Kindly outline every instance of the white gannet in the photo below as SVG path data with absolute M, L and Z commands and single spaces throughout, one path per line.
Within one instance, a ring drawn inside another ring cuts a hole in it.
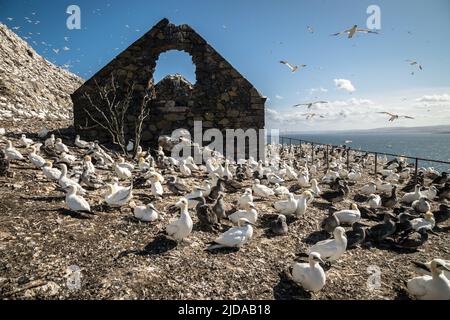
M 415 187 L 415 191 L 413 192 L 407 193 L 401 198 L 401 202 L 408 204 L 410 204 L 416 200 L 419 200 L 421 196 L 422 198 L 422 194 L 420 191 L 420 185 L 416 185 Z
M 24 158 L 22 154 L 17 150 L 13 147 L 12 142 L 9 140 L 7 140 L 7 145 L 5 149 L 4 148 L 5 158 L 8 160 L 23 160 Z
M 344 253 L 346 249 L 347 243 L 347 239 L 345 233 L 345 229 L 341 227 L 336 227 L 334 231 L 333 230 L 334 239 L 329 239 L 317 242 L 316 244 L 309 248 L 308 253 L 315 252 L 319 253 L 322 258 L 330 261 L 334 261 L 340 258 Z
M 351 207 L 351 209 L 346 210 L 342 210 L 334 212 L 334 214 L 338 219 L 341 224 L 344 224 L 351 225 L 356 222 L 358 222 L 361 218 L 361 214 L 356 204 L 352 202 Z
M 255 179 L 252 186 L 254 195 L 262 198 L 266 198 L 275 194 L 273 190 L 266 186 L 260 184 L 260 180 L 256 179 Z
M 419 273 L 423 275 L 427 275 L 431 276 L 432 275 L 431 270 L 431 261 L 424 263 L 413 261 L 411 262 L 415 265 L 414 270 Z M 438 260 L 449 269 L 450 269 L 450 260 L 436 259 L 433 260 Z M 450 280 L 450 270 L 443 270 L 444 276 L 448 279 Z
M 35 146 L 31 146 L 31 151 L 28 155 L 29 160 L 30 160 L 35 167 L 40 168 L 45 165 L 46 161 L 43 157 L 39 156 L 36 152 L 36 148 Z
M 272 184 L 280 184 L 284 182 L 284 179 L 281 178 L 273 173 L 268 173 L 267 176 L 268 182 Z
M 370 33 L 379 34 L 377 33 L 379 32 L 368 29 L 358 28 L 357 24 L 356 26 L 355 24 L 354 26 L 346 30 L 333 34 L 331 35 L 334 36 L 339 36 L 346 33 L 348 34 L 348 38 L 352 38 L 355 33 Z
M 65 152 L 61 152 L 60 156 L 59 157 L 59 162 L 66 163 L 70 165 L 74 163 L 77 159 L 77 157 L 73 155 L 69 154 Z
M 6 132 L 5 128 L 0 127 L 0 136 L 2 136 L 6 134 Z
M 310 181 L 311 185 L 311 189 L 317 197 L 318 196 L 321 194 L 321 191 L 319 187 L 318 188 L 318 183 L 316 179 L 311 179 Z
M 376 181 L 375 180 L 377 190 L 381 193 L 390 193 L 392 192 L 393 184 L 385 182 L 384 182 L 379 178 L 377 178 Z
M 375 194 L 370 194 L 368 200 L 368 204 L 370 208 L 375 209 L 381 207 L 381 197 L 379 195 Z
M 244 190 L 244 194 L 238 199 L 237 203 L 238 209 L 245 209 L 248 203 L 253 203 L 253 199 L 252 190 L 253 189 L 247 188 Z
M 76 187 L 78 195 L 79 194 L 85 194 L 86 192 L 86 190 L 81 187 L 77 182 L 67 177 L 67 166 L 64 164 L 60 164 L 61 170 L 61 174 L 58 180 L 58 183 L 61 188 L 65 189 L 69 186 L 72 185 Z
M 225 247 L 234 247 L 239 248 L 241 247 L 250 240 L 253 234 L 253 230 L 252 223 L 246 219 L 243 218 L 238 221 L 238 226 L 231 228 L 214 240 L 214 244 L 208 247 L 208 250 L 212 250 Z
M 427 198 L 429 200 L 433 201 L 437 195 L 438 191 L 436 187 L 434 186 L 430 186 L 429 189 L 421 192 L 423 196 Z
M 310 291 L 317 292 L 321 290 L 324 286 L 326 282 L 326 276 L 324 271 L 319 262 L 323 262 L 319 253 L 315 252 L 311 252 L 309 255 L 309 263 L 294 263 L 292 270 L 292 277 L 295 282 L 302 286 L 305 290 Z
M 247 219 L 249 221 L 253 224 L 255 224 L 257 220 L 258 216 L 258 214 L 256 208 L 254 204 L 250 202 L 249 204 L 248 202 L 245 209 L 238 210 L 228 216 L 228 219 L 234 223 L 234 224 L 238 224 L 240 219 L 243 218 Z
M 28 148 L 29 147 L 34 143 L 32 139 L 27 138 L 25 134 L 22 134 L 20 139 L 19 140 L 19 147 L 24 147 Z
M 275 202 L 274 204 L 274 208 L 276 209 L 278 213 L 283 214 L 291 215 L 295 213 L 297 209 L 298 202 L 295 198 L 293 193 L 289 193 L 288 195 L 288 199 Z
M 61 138 L 56 138 L 54 146 L 56 151 L 59 152 L 65 152 L 67 155 L 69 152 L 69 150 L 67 146 L 62 142 Z
M 43 167 L 41 168 L 44 175 L 47 179 L 51 180 L 55 180 L 55 181 L 59 180 L 59 179 L 61 175 L 61 171 L 56 168 L 53 168 L 52 165 L 53 165 L 52 162 L 48 161 L 47 160 Z
M 134 170 L 134 165 L 130 163 L 125 162 L 125 159 L 123 157 L 119 156 L 118 159 L 117 167 L 118 166 L 122 168 L 128 169 L 130 171 Z
M 298 179 L 298 183 L 301 187 L 305 187 L 309 186 L 309 178 L 308 174 L 304 173 L 300 173 L 302 174 L 299 174 Z
M 88 174 L 95 174 L 96 172 L 96 171 L 95 167 L 92 162 L 92 158 L 88 155 L 86 155 L 83 160 L 83 166 Z
M 150 163 L 145 161 L 145 158 L 142 156 L 140 156 L 138 162 L 138 166 L 140 171 L 144 172 L 148 171 L 150 167 Z
M 433 213 L 429 211 L 424 214 L 424 218 L 417 218 L 413 219 L 410 221 L 413 229 L 417 231 L 422 228 L 427 228 L 425 229 L 431 230 L 433 229 L 435 225 L 435 221 Z
M 359 191 L 362 195 L 368 196 L 375 193 L 377 188 L 376 183 L 372 181 L 362 187 L 361 188 Z
M 450 282 L 443 273 L 443 271 L 450 271 L 449 267 L 445 265 L 441 259 L 435 259 L 430 262 L 431 276 L 427 275 L 422 276 L 411 279 L 407 282 L 407 286 L 408 292 L 418 300 L 450 300 Z
M 417 212 L 421 213 L 425 213 L 431 210 L 431 205 L 430 207 L 429 201 L 426 197 L 422 197 L 418 200 L 415 200 L 412 204 L 412 208 Z
M 295 215 L 298 217 L 303 215 L 306 213 L 308 200 L 312 198 L 313 198 L 313 196 L 310 191 L 305 191 L 296 199 L 297 201 L 297 208 L 295 212 Z
M 362 179 L 362 173 L 358 171 L 351 171 L 348 175 L 348 180 L 353 181 L 358 181 Z
M 126 204 L 132 199 L 133 195 L 133 187 L 132 185 L 128 187 L 122 187 L 118 188 L 117 185 L 115 188 L 113 185 L 109 184 L 106 186 L 108 187 L 108 191 L 105 196 L 105 200 L 107 204 L 111 207 L 120 207 Z
M 154 197 L 162 197 L 162 196 L 164 192 L 161 182 L 160 176 L 157 174 L 153 174 L 149 176 L 149 179 L 151 183 L 151 192 Z
M 75 141 L 74 145 L 78 147 L 84 149 L 89 147 L 90 145 L 91 144 L 85 141 L 80 139 L 80 135 L 76 135 Z
M 181 214 L 179 219 L 174 221 L 168 225 L 165 230 L 169 237 L 170 237 L 177 241 L 183 241 L 192 231 L 193 226 L 193 222 L 189 214 L 188 209 L 188 201 L 186 198 L 182 198 L 174 205 L 179 208 Z
M 119 178 L 120 179 L 124 180 L 128 179 L 132 177 L 132 174 L 130 170 L 124 167 L 117 165 L 119 164 L 114 163 L 113 166 L 113 168 L 115 172 Z
M 65 201 L 70 210 L 80 212 L 91 212 L 91 209 L 89 203 L 81 196 L 77 195 L 77 189 L 75 185 L 69 185 L 64 189 L 67 191 Z
M 227 177 L 229 180 L 233 179 L 233 175 L 229 167 L 230 163 L 231 162 L 227 159 L 226 158 L 224 166 L 223 177 Z
M 139 220 L 146 222 L 151 222 L 155 221 L 159 219 L 159 214 L 158 212 L 153 205 L 153 204 L 149 203 L 149 204 L 142 206 L 134 206 L 133 204 L 133 209 L 134 217 L 138 219 Z
M 188 208 L 191 209 L 195 208 L 199 202 L 198 200 L 193 200 L 196 198 L 200 198 L 205 196 L 203 193 L 203 188 L 199 187 L 195 187 L 194 190 L 187 195 L 186 194 L 186 198 L 188 201 Z
M 275 195 L 279 196 L 280 195 L 288 195 L 290 192 L 288 188 L 284 186 L 280 186 L 277 182 L 277 184 L 275 184 L 275 188 L 273 189 L 275 194 Z

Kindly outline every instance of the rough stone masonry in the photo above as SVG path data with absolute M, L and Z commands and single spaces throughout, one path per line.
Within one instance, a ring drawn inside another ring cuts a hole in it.
M 168 50 L 186 51 L 191 57 L 196 69 L 196 81 L 194 85 L 179 75 L 165 77 L 155 87 L 156 97 L 149 105 L 150 115 L 144 122 L 142 136 L 142 145 L 155 145 L 159 136 L 165 134 L 171 134 L 174 129 L 185 128 L 193 133 L 194 121 L 203 120 L 203 130 L 210 128 L 227 129 L 264 129 L 265 119 L 264 114 L 266 98 L 261 95 L 250 82 L 236 70 L 199 35 L 187 24 L 176 26 L 164 18 L 142 37 L 120 54 L 71 95 L 74 107 L 74 122 L 76 130 L 82 137 L 107 142 L 111 140 L 107 132 L 91 120 L 85 110 L 92 115 L 96 114 L 86 98 L 85 93 L 95 100 L 97 87 L 96 83 L 101 86 L 111 82 L 112 73 L 118 83 L 118 98 L 125 96 L 127 88 L 133 83 L 135 88 L 130 107 L 126 118 L 125 135 L 128 139 L 133 139 L 137 107 L 141 102 L 149 82 L 153 80 L 153 76 L 159 55 Z

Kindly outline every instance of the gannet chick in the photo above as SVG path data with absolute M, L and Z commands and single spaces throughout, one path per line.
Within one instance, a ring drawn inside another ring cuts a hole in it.
M 316 292 L 320 291 L 324 286 L 326 282 L 326 276 L 324 271 L 319 262 L 325 263 L 321 258 L 320 254 L 316 252 L 311 252 L 309 255 L 309 263 L 294 263 L 292 270 L 292 279 L 306 290 Z
M 151 184 L 151 192 L 154 197 L 162 197 L 164 191 L 158 174 L 153 174 L 149 176 L 149 177 Z
M 274 234 L 279 235 L 286 235 L 288 232 L 288 226 L 286 222 L 286 216 L 279 214 L 276 220 L 271 222 L 271 230 Z
M 107 204 L 111 207 L 121 207 L 126 204 L 132 199 L 133 195 L 132 190 L 133 192 L 133 187 L 132 185 L 128 187 L 114 188 L 113 185 L 109 184 L 106 186 L 108 187 L 108 191 L 106 195 L 105 196 L 105 200 Z
M 425 275 L 420 277 L 416 277 L 412 279 L 407 282 L 407 286 L 408 292 L 418 300 L 450 300 L 450 282 L 443 273 L 443 271 L 450 271 L 450 270 L 441 259 L 435 259 L 430 262 L 431 276 Z
M 83 197 L 76 194 L 77 190 L 76 186 L 72 185 L 68 185 L 65 189 L 67 191 L 65 201 L 68 206 L 72 211 L 81 212 L 86 212 L 91 213 L 91 209 L 89 204 Z
M 216 214 L 218 222 L 220 223 L 221 219 L 227 218 L 226 213 L 224 201 L 224 195 L 223 193 L 219 193 L 218 197 L 215 203 L 212 208 L 212 211 Z
M 167 184 L 170 191 L 176 195 L 184 195 L 184 194 L 189 192 L 189 188 L 184 184 L 178 181 L 178 178 L 174 176 L 170 176 L 169 178 L 168 176 L 168 184 Z
M 36 153 L 36 148 L 35 146 L 31 146 L 31 151 L 28 155 L 29 160 L 30 160 L 35 167 L 40 168 L 45 165 L 46 161 L 45 159 L 40 156 Z
M 74 145 L 78 147 L 84 149 L 89 147 L 90 145 L 91 144 L 85 141 L 80 139 L 80 135 L 76 135 L 75 141 Z
M 237 203 L 238 209 L 242 209 L 246 208 L 247 204 L 251 202 L 252 204 L 253 202 L 253 200 L 252 189 L 248 188 L 246 188 L 243 195 L 239 198 Z
M 46 147 L 53 147 L 55 143 L 56 139 L 55 141 L 55 135 L 53 134 L 51 134 L 51 136 L 45 140 L 44 145 Z
M 206 199 L 202 196 L 193 199 L 196 200 L 197 204 L 195 208 L 196 209 L 196 213 L 200 224 L 202 228 L 206 228 L 209 231 L 217 230 L 219 227 L 217 215 L 213 212 L 211 207 L 206 203 Z
M 19 142 L 19 147 L 24 147 L 28 148 L 29 147 L 34 143 L 32 139 L 27 138 L 25 134 L 22 134 L 20 139 Z
M 54 146 L 56 151 L 59 152 L 65 152 L 67 155 L 69 152 L 69 150 L 67 146 L 62 142 L 61 138 L 56 138 Z
M 246 208 L 237 211 L 228 216 L 228 219 L 234 223 L 234 224 L 238 224 L 238 223 L 241 218 L 245 218 L 253 224 L 255 224 L 257 220 L 258 216 L 258 214 L 255 205 L 252 203 L 247 203 Z
M 179 242 L 184 240 L 192 231 L 193 225 L 193 221 L 189 215 L 188 208 L 188 202 L 186 198 L 182 198 L 174 205 L 179 208 L 181 215 L 179 219 L 169 224 L 166 228 L 166 232 L 168 236 Z
M 43 127 L 39 133 L 38 132 L 38 137 L 42 139 L 46 137 L 49 131 L 45 126 L 44 129 Z
M 345 229 L 341 227 L 336 227 L 334 231 L 333 230 L 334 239 L 329 239 L 318 242 L 309 249 L 307 253 L 315 252 L 319 253 L 321 257 L 329 261 L 334 261 L 339 259 L 344 253 L 346 249 L 347 243 L 347 239 L 345 235 Z
M 22 154 L 17 150 L 13 147 L 12 142 L 9 140 L 7 140 L 7 145 L 5 149 L 4 150 L 5 155 L 5 159 L 10 161 L 15 160 L 23 160 L 24 158 Z
M 142 206 L 136 206 L 132 207 L 133 209 L 134 217 L 141 221 L 147 222 L 151 222 L 155 221 L 159 219 L 159 214 L 157 210 L 155 208 L 152 203 Z M 131 202 L 130 205 L 131 207 Z
M 250 240 L 253 234 L 253 230 L 252 223 L 243 217 L 238 223 L 238 227 L 231 228 L 227 231 L 214 240 L 214 244 L 208 247 L 208 250 L 212 250 L 227 247 L 233 248 L 234 247 L 239 248 L 241 247 Z

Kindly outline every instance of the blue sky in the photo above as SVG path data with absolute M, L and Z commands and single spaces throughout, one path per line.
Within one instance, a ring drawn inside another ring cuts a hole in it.
M 176 24 L 188 23 L 267 97 L 267 127 L 280 127 L 290 130 L 365 128 L 383 126 L 409 126 L 439 124 L 450 124 L 450 0 L 391 0 L 387 1 L 343 0 L 278 1 L 272 0 L 180 0 L 150 1 L 78 0 L 66 1 L 0 0 L 0 21 L 11 28 L 20 27 L 17 31 L 41 55 L 58 65 L 69 65 L 68 69 L 87 79 L 164 17 Z M 168 74 L 179 72 L 194 82 L 194 67 L 187 53 L 170 52 L 161 55 L 155 75 L 156 81 Z M 379 5 L 381 12 L 381 29 L 379 34 L 357 34 L 353 39 L 329 36 L 357 24 L 365 29 L 368 16 L 365 9 L 372 4 Z M 67 30 L 66 25 L 66 8 L 73 3 L 81 8 L 81 30 Z M 291 107 L 297 103 L 313 101 L 317 99 L 329 101 L 329 104 L 315 106 L 312 111 L 325 117 L 306 121 L 303 110 Z M 403 119 L 393 124 L 388 124 L 385 115 L 377 114 L 380 110 L 415 116 L 415 120 Z M 349 80 L 355 89 L 352 93 L 336 87 L 335 79 Z M 294 74 L 278 60 L 287 60 L 294 64 L 307 64 L 304 68 Z M 422 71 L 404 61 L 413 58 L 423 65 Z M 309 33 L 306 26 L 312 26 L 315 33 Z

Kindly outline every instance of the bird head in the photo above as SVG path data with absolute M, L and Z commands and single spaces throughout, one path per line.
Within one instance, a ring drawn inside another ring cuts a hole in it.
M 238 226 L 241 227 L 248 225 L 254 225 L 252 226 L 256 225 L 248 220 L 249 219 L 244 218 L 240 218 L 238 222 Z
M 320 253 L 316 252 L 311 252 L 309 255 L 309 257 L 310 261 L 319 262 L 325 263 L 322 259 Z

